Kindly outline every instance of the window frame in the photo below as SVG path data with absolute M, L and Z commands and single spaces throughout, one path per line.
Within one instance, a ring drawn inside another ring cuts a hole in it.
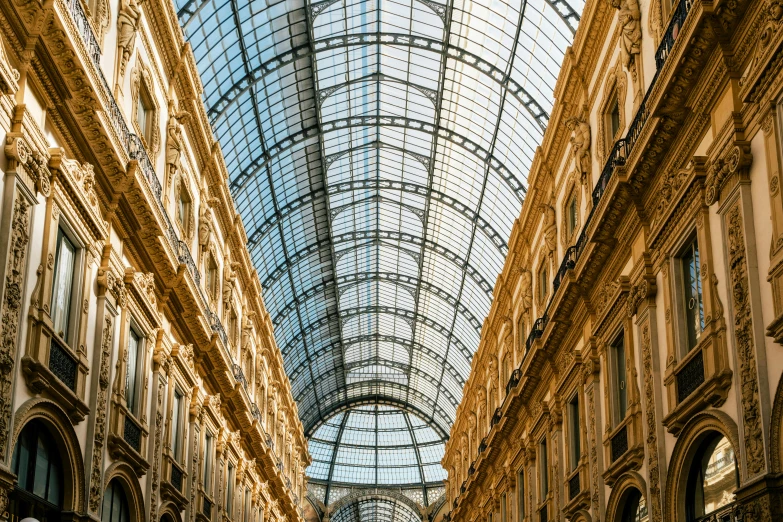
M 613 341 L 609 343 L 607 352 L 609 359 L 609 376 L 610 384 L 609 388 L 610 392 L 609 397 L 611 411 L 610 414 L 611 425 L 613 429 L 620 425 L 625 421 L 629 414 L 628 405 L 628 344 L 625 338 L 625 328 L 621 327 L 618 333 L 613 337 Z M 622 360 L 620 362 L 617 354 L 618 344 L 622 346 Z M 625 409 L 623 415 L 620 414 L 621 409 Z
M 170 443 L 173 460 L 178 463 L 185 459 L 181 454 L 183 449 L 186 445 L 184 439 L 184 425 L 183 421 L 184 403 L 185 394 L 180 391 L 178 386 L 175 385 L 172 394 L 172 404 L 171 439 Z M 179 402 L 176 400 L 179 395 Z
M 213 469 L 214 447 L 214 443 L 215 437 L 209 429 L 208 427 L 204 432 L 203 454 L 202 477 L 201 485 L 204 492 L 207 496 L 211 498 L 211 490 Z
M 539 478 L 538 483 L 540 499 L 538 505 L 543 505 L 547 500 L 549 494 L 548 459 L 548 444 L 547 437 L 545 436 L 539 440 L 538 447 L 538 472 Z
M 522 522 L 526 518 L 525 515 L 525 469 L 523 464 L 517 471 L 517 501 L 518 503 L 517 508 L 518 522 Z
M 142 387 L 139 381 L 145 372 L 144 363 L 144 354 L 146 341 L 146 337 L 143 333 L 137 322 L 131 317 L 125 344 L 126 355 L 125 360 L 125 403 L 127 411 L 136 419 L 140 417 L 139 412 L 143 398 Z M 129 371 L 131 363 L 130 347 L 130 343 L 134 335 L 138 337 L 138 345 L 136 348 L 133 400 L 131 401 L 128 387 L 129 381 Z
M 548 296 L 549 281 L 548 272 L 548 263 L 546 258 L 543 258 L 540 264 L 536 279 L 537 293 L 538 303 L 542 305 L 545 303 Z
M 703 261 L 703 254 L 700 247 L 697 233 L 695 226 L 676 247 L 677 254 L 671 258 L 673 278 L 672 278 L 674 301 L 674 306 L 676 314 L 675 324 L 679 327 L 675 330 L 678 359 L 682 359 L 698 347 L 703 339 L 702 335 L 706 328 L 704 301 L 704 290 L 701 278 L 700 266 Z M 684 263 L 687 252 L 695 243 L 698 256 L 698 264 L 695 275 L 699 294 L 698 302 L 701 314 L 701 326 L 699 332 L 695 332 L 692 340 L 690 331 L 691 321 L 688 314 L 686 279 Z
M 582 448 L 581 443 L 582 439 L 581 428 L 581 402 L 578 389 L 576 390 L 567 402 L 568 420 L 568 433 L 569 473 L 574 472 L 579 466 L 582 455 Z
M 230 459 L 227 464 L 226 477 L 226 486 L 225 499 L 226 513 L 228 518 L 233 520 L 234 508 L 234 489 L 236 477 L 236 468 Z
M 70 347 L 78 337 L 79 322 L 78 318 L 79 314 L 74 312 L 79 309 L 78 302 L 82 292 L 82 279 L 79 275 L 82 271 L 84 255 L 84 245 L 76 239 L 76 235 L 66 220 L 61 216 L 58 220 L 56 228 L 54 247 L 54 262 L 51 293 L 50 294 L 50 318 L 52 322 L 52 332 L 60 338 L 64 343 Z M 70 298 L 65 300 L 67 308 L 67 318 L 65 323 L 66 329 L 63 336 L 56 330 L 55 319 L 55 298 L 60 273 L 59 268 L 61 261 L 61 240 L 67 241 L 73 248 L 73 257 L 71 269 Z

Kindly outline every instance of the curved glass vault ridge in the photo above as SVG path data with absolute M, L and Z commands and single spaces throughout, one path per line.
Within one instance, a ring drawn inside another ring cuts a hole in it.
M 390 404 L 401 410 L 376 410 L 375 419 L 422 419 L 442 439 L 449 432 L 491 300 L 493 285 L 507 255 L 507 239 L 526 192 L 526 174 L 547 123 L 557 72 L 576 28 L 584 4 L 582 0 L 489 1 L 445 0 L 323 0 L 317 1 L 175 0 L 178 16 L 197 58 L 210 120 L 228 165 L 233 195 L 245 225 L 254 260 L 306 433 L 315 437 L 341 419 L 365 418 L 364 404 Z M 340 472 L 341 482 L 365 483 L 373 473 L 361 464 Z M 441 479 L 443 473 L 423 471 L 395 474 L 399 481 Z M 308 472 L 323 478 L 319 457 Z

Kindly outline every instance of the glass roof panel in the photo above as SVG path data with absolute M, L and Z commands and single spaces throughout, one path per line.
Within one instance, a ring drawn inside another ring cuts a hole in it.
M 426 504 L 428 490 L 437 491 L 445 474 L 439 464 L 443 439 L 449 431 L 492 296 L 492 286 L 507 254 L 508 235 L 526 194 L 526 176 L 548 121 L 559 66 L 578 24 L 584 0 L 310 0 L 175 0 L 178 16 L 193 50 L 201 76 L 207 113 L 226 160 L 232 194 L 248 235 L 248 248 L 260 276 L 263 293 L 314 458 L 308 472 L 314 481 L 371 484 L 419 485 Z M 345 509 L 345 520 L 368 509 L 380 513 L 385 507 L 379 503 Z

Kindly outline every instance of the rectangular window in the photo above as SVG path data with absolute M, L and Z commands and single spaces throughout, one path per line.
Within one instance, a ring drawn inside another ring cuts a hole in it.
M 143 337 L 132 325 L 129 331 L 129 337 L 127 349 L 127 363 L 126 372 L 125 393 L 127 408 L 134 416 L 138 416 L 139 388 L 140 388 L 138 383 L 140 375 L 139 369 L 140 355 L 142 351 Z
M 500 504 L 501 502 L 500 510 L 501 508 L 501 522 L 507 522 L 507 516 L 506 495 L 505 493 L 501 495 Z
M 609 118 L 611 137 L 611 139 L 613 142 L 617 134 L 620 129 L 620 112 L 619 101 L 615 93 L 614 98 L 609 114 Z
M 491 511 L 488 515 L 487 520 L 487 522 L 493 522 L 493 517 Z
M 173 456 L 175 461 L 179 462 L 181 458 L 181 448 L 183 447 L 182 432 L 182 410 L 183 396 L 176 388 L 173 395 L 172 416 L 172 439 L 171 443 Z
M 539 444 L 539 455 L 538 459 L 539 465 L 539 481 L 541 497 L 540 502 L 545 501 L 548 494 L 548 477 L 547 444 L 546 438 L 543 438 Z
M 538 279 L 539 301 L 543 302 L 546 297 L 548 289 L 548 276 L 547 271 L 546 262 L 544 262 L 539 270 Z
M 577 226 L 577 199 L 574 194 L 570 200 L 567 206 L 567 237 L 570 238 L 574 233 Z
M 243 522 L 250 522 L 251 502 L 251 498 L 250 491 L 247 487 L 245 490 L 245 499 L 243 511 Z
M 209 432 L 206 432 L 205 439 L 203 481 L 203 486 L 205 491 L 209 491 L 209 487 L 212 470 L 213 437 Z
M 137 121 L 139 129 L 145 141 L 148 145 L 152 143 L 153 106 L 150 100 L 150 97 L 142 85 L 139 90 L 137 104 Z
M 234 486 L 234 467 L 230 462 L 228 465 L 227 479 L 226 496 L 226 511 L 229 518 L 233 518 L 233 508 Z
M 67 343 L 69 339 L 69 333 L 71 307 L 73 299 L 73 283 L 77 249 L 74 244 L 65 233 L 62 228 L 58 229 L 55 257 L 54 276 L 51 310 L 51 316 L 55 333 Z
M 205 281 L 206 285 L 206 289 L 209 295 L 212 299 L 216 299 L 217 295 L 217 285 L 218 281 L 217 270 L 217 266 L 211 254 L 210 254 L 207 260 L 206 280 Z
M 611 346 L 611 353 L 613 401 L 615 405 L 614 412 L 614 425 L 618 424 L 625 418 L 627 409 L 626 361 L 626 355 L 623 336 L 622 333 Z
M 525 516 L 525 490 L 524 486 L 525 482 L 525 478 L 524 467 L 518 471 L 517 481 L 518 501 L 518 522 L 524 520 Z
M 234 346 L 237 346 L 238 336 L 238 317 L 235 311 L 231 310 L 229 317 L 229 333 L 231 341 Z
M 520 314 L 517 324 L 517 329 L 519 342 L 519 346 L 521 347 L 525 346 L 527 335 L 525 321 L 525 314 Z
M 581 454 L 580 431 L 580 419 L 578 394 L 576 394 L 568 405 L 569 427 L 569 456 L 570 470 L 573 471 L 578 465 Z
M 702 285 L 700 275 L 700 260 L 697 240 L 694 238 L 684 249 L 680 257 L 680 266 L 682 278 L 682 294 L 684 302 L 685 317 L 687 336 L 687 351 L 693 349 L 697 344 L 705 325 L 702 292 Z

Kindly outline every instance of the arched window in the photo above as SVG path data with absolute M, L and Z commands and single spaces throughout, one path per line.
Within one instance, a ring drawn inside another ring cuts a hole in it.
M 43 423 L 33 419 L 22 431 L 15 447 L 12 462 L 12 470 L 17 476 L 17 482 L 12 497 L 9 512 L 20 519 L 30 517 L 50 521 L 59 521 L 63 503 L 63 473 L 60 455 L 49 431 Z
M 686 490 L 686 518 L 688 522 L 696 520 L 722 507 L 734 502 L 734 492 L 738 485 L 736 460 L 733 448 L 728 439 L 719 433 L 713 432 L 702 440 L 693 458 L 688 474 L 688 480 Z
M 128 504 L 125 492 L 117 478 L 111 480 L 104 493 L 101 517 L 101 522 L 130 522 L 130 517 L 129 504 Z
M 648 512 L 645 500 L 640 491 L 633 486 L 625 495 L 620 522 L 645 522 L 649 519 Z

